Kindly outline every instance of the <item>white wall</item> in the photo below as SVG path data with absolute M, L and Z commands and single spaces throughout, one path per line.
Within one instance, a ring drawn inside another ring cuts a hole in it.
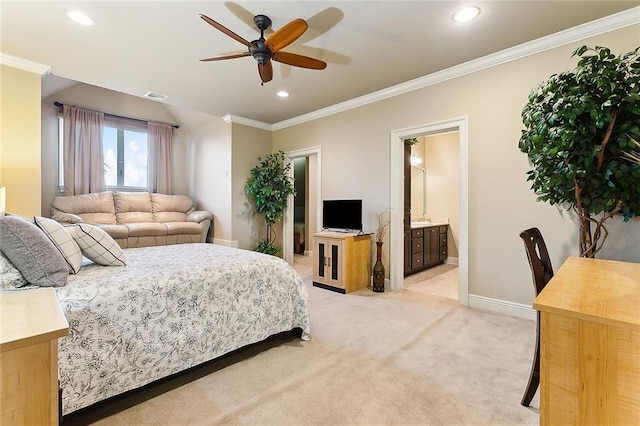
M 518 142 L 522 126 L 520 113 L 532 88 L 552 74 L 574 68 L 576 61 L 570 54 L 582 44 L 607 46 L 619 54 L 637 48 L 640 25 L 630 27 L 550 50 L 357 108 L 274 132 L 273 149 L 289 151 L 314 146 L 322 146 L 322 198 L 363 198 L 365 230 L 375 230 L 376 213 L 390 206 L 390 185 L 389 140 L 391 131 L 467 116 L 469 124 L 469 294 L 530 305 L 534 295 L 530 272 L 519 233 L 528 227 L 538 226 L 545 236 L 556 268 L 570 255 L 577 255 L 578 235 L 575 223 L 561 210 L 537 201 L 525 179 L 529 164 L 526 155 L 519 151 Z M 640 261 L 640 220 L 634 220 L 624 226 L 610 225 L 611 236 L 602 255 L 623 260 Z M 389 244 L 385 244 L 383 260 L 387 266 Z
M 209 122 L 189 131 L 187 136 L 188 144 L 189 193 L 197 200 L 199 208 L 211 211 L 214 216 L 214 224 L 213 233 L 214 238 L 229 241 L 233 240 L 231 157 L 231 125 L 227 123 L 221 118 L 212 118 Z

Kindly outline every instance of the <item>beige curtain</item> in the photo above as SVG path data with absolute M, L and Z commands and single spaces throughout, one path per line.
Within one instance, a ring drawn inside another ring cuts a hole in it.
M 64 105 L 63 110 L 64 132 L 63 150 L 64 168 L 64 195 L 72 195 L 105 191 L 103 143 L 104 113 L 71 106 Z
M 154 193 L 173 194 L 173 189 L 172 154 L 173 130 L 172 126 L 160 123 L 150 122 L 148 124 L 148 191 Z

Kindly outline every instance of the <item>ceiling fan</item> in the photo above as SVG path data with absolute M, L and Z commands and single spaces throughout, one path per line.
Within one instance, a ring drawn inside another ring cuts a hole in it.
M 271 19 L 264 15 L 256 15 L 253 20 L 260 32 L 260 38 L 249 42 L 224 26 L 205 15 L 201 14 L 201 18 L 215 28 L 246 46 L 249 50 L 241 53 L 209 58 L 200 59 L 205 62 L 239 58 L 248 56 L 252 56 L 258 62 L 258 71 L 263 84 L 272 80 L 273 75 L 272 60 L 278 62 L 298 67 L 321 70 L 326 68 L 327 64 L 320 60 L 305 56 L 287 52 L 280 51 L 296 40 L 307 30 L 308 26 L 305 20 L 299 18 L 290 22 L 275 32 L 265 40 L 264 33 L 272 24 Z

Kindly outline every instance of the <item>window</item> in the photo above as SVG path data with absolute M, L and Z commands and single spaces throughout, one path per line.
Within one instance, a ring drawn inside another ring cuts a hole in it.
M 147 132 L 128 130 L 109 126 L 105 126 L 104 131 L 103 148 L 105 167 L 105 182 L 108 190 L 119 189 L 124 188 L 128 190 L 146 190 L 147 186 Z
M 106 190 L 147 191 L 147 179 L 148 149 L 146 128 L 134 127 L 119 122 L 117 123 L 104 123 L 103 148 Z M 63 132 L 64 126 L 63 118 L 59 117 L 59 186 L 63 188 L 64 182 Z

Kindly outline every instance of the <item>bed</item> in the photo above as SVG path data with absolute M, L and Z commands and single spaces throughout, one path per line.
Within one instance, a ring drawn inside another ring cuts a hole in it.
M 87 406 L 202 363 L 284 331 L 300 329 L 304 340 L 309 336 L 309 309 L 307 292 L 301 277 L 282 259 L 250 251 L 203 243 L 126 249 L 127 266 L 84 265 L 76 275 L 69 275 L 67 285 L 54 289 L 69 324 L 69 335 L 59 341 L 59 378 L 62 391 L 62 414 L 66 415 Z

